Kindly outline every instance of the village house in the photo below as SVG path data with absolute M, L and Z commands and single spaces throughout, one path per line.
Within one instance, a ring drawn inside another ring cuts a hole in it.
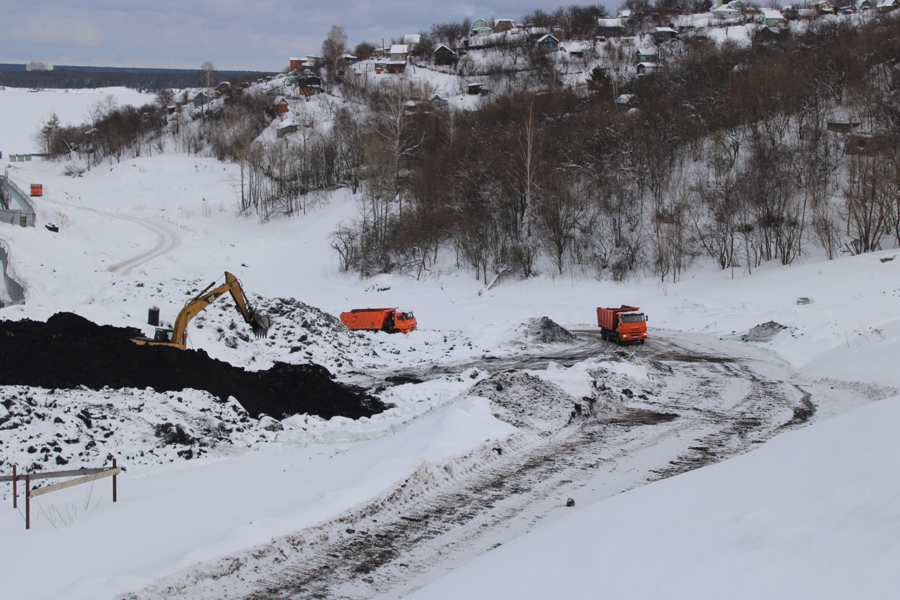
M 549 53 L 558 52 L 560 48 L 558 39 L 551 34 L 546 34 L 537 40 L 537 46 L 541 52 Z
M 278 96 L 275 100 L 273 104 L 276 114 L 282 115 L 289 112 L 289 105 L 286 99 L 282 96 Z
M 658 50 L 655 48 L 642 48 L 635 51 L 635 64 L 646 63 L 658 63 Z
M 768 27 L 776 27 L 784 25 L 786 23 L 786 19 L 779 10 L 767 8 L 762 8 L 761 13 L 762 23 Z
M 404 44 L 395 44 L 390 47 L 390 51 L 389 53 L 391 62 L 406 62 L 408 58 L 409 53 L 409 49 L 408 45 Z
M 597 35 L 605 37 L 620 37 L 625 35 L 625 25 L 619 18 L 599 18 L 598 21 Z
M 192 101 L 194 106 L 199 108 L 210 103 L 211 97 L 207 94 L 205 92 L 201 91 L 194 96 Z
M 511 19 L 496 19 L 494 25 L 493 32 L 498 33 L 515 29 L 515 22 Z
M 889 12 L 894 10 L 900 6 L 900 2 L 897 0 L 883 0 L 878 3 L 876 8 L 880 12 Z
M 448 46 L 444 44 L 438 44 L 433 51 L 433 61 L 435 65 L 455 65 L 459 59 L 458 53 L 453 50 Z
M 678 36 L 678 32 L 674 29 L 670 27 L 656 27 L 654 33 L 654 40 L 658 43 L 670 40 L 675 38 Z
M 493 31 L 493 30 L 485 19 L 478 19 L 473 23 L 472 30 L 472 35 L 485 36 L 490 35 Z

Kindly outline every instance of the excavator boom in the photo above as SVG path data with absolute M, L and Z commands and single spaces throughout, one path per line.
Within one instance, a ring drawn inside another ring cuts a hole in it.
M 187 342 L 187 326 L 193 318 L 226 292 L 230 293 L 235 302 L 236 307 L 250 327 L 256 338 L 265 337 L 271 324 L 268 316 L 255 311 L 250 304 L 238 279 L 229 272 L 225 272 L 225 283 L 213 288 L 215 282 L 187 302 L 177 316 L 172 329 L 158 329 L 153 340 L 146 338 L 134 338 L 134 342 L 140 345 L 161 345 L 185 349 Z

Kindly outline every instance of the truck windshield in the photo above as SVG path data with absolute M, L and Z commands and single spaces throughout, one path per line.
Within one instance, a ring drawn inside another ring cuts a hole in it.
M 621 321 L 627 323 L 643 322 L 645 320 L 644 315 L 640 313 L 636 314 L 621 314 Z
M 409 312 L 402 313 L 405 317 L 407 319 L 413 319 L 414 317 L 413 313 L 411 311 L 407 311 Z

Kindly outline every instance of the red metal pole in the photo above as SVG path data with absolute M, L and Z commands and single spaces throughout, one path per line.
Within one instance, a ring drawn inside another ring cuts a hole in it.
M 17 466 L 13 464 L 13 479 L 12 483 L 13 491 L 13 505 L 14 509 L 17 508 Z
M 26 474 L 25 479 L 26 505 L 26 530 L 30 530 L 30 474 Z
M 113 502 L 115 503 L 117 500 L 117 476 L 113 475 L 112 479 L 113 493 Z M 113 469 L 117 468 L 117 459 L 113 457 L 112 465 Z

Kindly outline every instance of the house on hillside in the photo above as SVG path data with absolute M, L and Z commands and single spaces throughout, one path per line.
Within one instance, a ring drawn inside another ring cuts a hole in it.
M 449 106 L 449 99 L 443 97 L 437 94 L 432 97 L 430 104 L 433 109 L 438 109 L 443 108 Z
M 284 96 L 278 96 L 275 100 L 273 104 L 276 114 L 282 115 L 290 111 L 289 105 L 287 101 Z
M 775 9 L 763 8 L 761 11 L 762 16 L 761 17 L 763 24 L 768 27 L 776 27 L 784 25 L 787 21 L 780 11 Z
M 395 61 L 391 60 L 383 62 L 383 68 L 387 73 L 392 74 L 400 74 L 404 73 L 407 63 L 406 61 Z
M 390 62 L 406 62 L 408 58 L 409 53 L 409 49 L 408 45 L 404 44 L 395 44 L 390 47 Z
M 483 87 L 483 83 L 469 83 L 467 87 L 467 94 L 472 95 L 479 95 L 484 93 L 487 91 Z
M 729 4 L 720 6 L 710 11 L 714 20 L 723 21 L 727 21 L 740 18 L 742 12 Z
M 205 92 L 201 91 L 194 96 L 192 101 L 194 106 L 198 108 L 208 104 L 211 100 L 211 97 L 207 94 Z
M 276 132 L 277 138 L 281 139 L 282 138 L 291 133 L 295 133 L 298 129 L 298 125 L 292 120 L 285 120 L 285 121 L 277 125 Z
M 448 46 L 444 44 L 438 44 L 433 51 L 433 61 L 435 65 L 455 65 L 459 59 L 458 53 L 453 50 Z
M 823 0 L 819 2 L 814 3 L 813 6 L 817 15 L 833 14 L 835 12 L 833 6 L 828 2 Z
M 297 86 L 299 94 L 308 98 L 322 92 L 322 83 L 321 78 L 308 69 L 304 69 L 303 73 L 295 79 L 295 85 Z
M 536 44 L 539 50 L 546 53 L 558 52 L 560 48 L 558 39 L 551 34 L 546 34 L 537 40 Z
M 648 75 L 655 73 L 658 70 L 660 66 L 658 63 L 648 62 L 644 62 L 636 64 L 636 70 L 638 77 Z
M 615 17 L 624 23 L 626 23 L 630 21 L 632 17 L 632 11 L 629 9 L 619 9 Z
M 884 13 L 889 12 L 894 10 L 900 6 L 900 3 L 898 3 L 898 0 L 883 0 L 877 4 L 877 10 Z
M 303 58 L 297 57 L 289 58 L 289 71 L 294 71 L 302 67 L 307 59 Z
M 659 57 L 657 48 L 642 48 L 635 51 L 635 64 L 646 63 L 657 63 Z
M 619 18 L 598 18 L 597 35 L 605 37 L 620 37 L 625 35 L 625 25 Z
M 872 2 L 872 0 L 859 0 L 856 4 L 856 9 L 859 11 L 864 11 L 874 9 L 877 3 L 878 2 Z
M 472 26 L 472 35 L 485 36 L 490 35 L 493 31 L 487 21 L 483 19 L 477 19 Z
M 678 36 L 678 32 L 674 29 L 670 27 L 656 27 L 654 31 L 654 40 L 658 43 L 670 40 L 675 38 Z
M 510 19 L 496 19 L 494 25 L 493 32 L 498 33 L 515 29 L 515 24 L 514 20 Z

